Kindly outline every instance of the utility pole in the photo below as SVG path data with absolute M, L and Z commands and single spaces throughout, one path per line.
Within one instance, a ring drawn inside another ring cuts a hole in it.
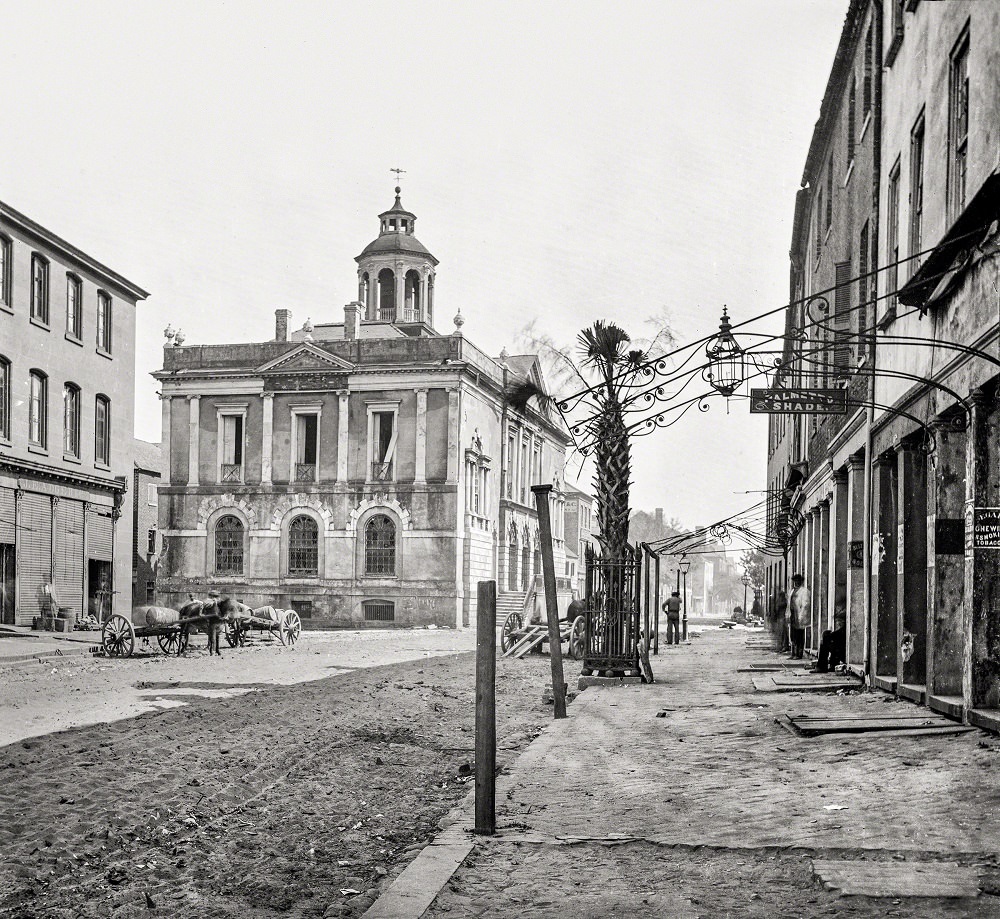
M 551 484 L 530 486 L 534 496 L 538 519 L 548 631 L 554 705 L 554 716 L 558 719 L 567 717 L 566 708 L 566 689 L 562 664 L 557 595 L 552 543 L 549 496 L 553 488 Z

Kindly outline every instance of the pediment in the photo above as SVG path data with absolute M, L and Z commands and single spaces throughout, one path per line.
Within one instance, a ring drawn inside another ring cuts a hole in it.
M 305 343 L 297 346 L 275 359 L 257 368 L 260 374 L 276 373 L 299 373 L 339 371 L 348 372 L 354 369 L 352 364 L 311 344 Z

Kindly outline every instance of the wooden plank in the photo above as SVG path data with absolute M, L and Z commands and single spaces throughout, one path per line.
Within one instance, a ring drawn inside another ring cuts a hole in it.
M 544 632 L 540 632 L 530 640 L 525 639 L 526 644 L 520 649 L 512 649 L 511 656 L 515 659 L 519 659 L 534 648 L 542 643 L 546 636 Z
M 535 625 L 527 627 L 527 632 L 511 646 L 511 648 L 502 656 L 506 657 L 513 656 L 524 644 L 532 642 L 540 634 L 545 635 L 540 626 Z
M 979 895 L 979 871 L 975 868 L 962 866 L 954 862 L 857 861 L 813 860 L 813 871 L 829 890 L 838 890 L 842 896 L 973 898 Z

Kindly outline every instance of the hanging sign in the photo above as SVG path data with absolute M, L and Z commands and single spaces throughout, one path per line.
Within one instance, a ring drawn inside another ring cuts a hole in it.
M 1000 508 L 977 507 L 973 509 L 973 521 L 972 536 L 974 549 L 1000 549 Z
M 848 395 L 845 389 L 750 389 L 750 413 L 803 414 L 846 414 L 848 410 Z

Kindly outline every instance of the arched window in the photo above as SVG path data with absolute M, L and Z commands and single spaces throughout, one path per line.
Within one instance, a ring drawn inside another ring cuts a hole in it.
M 244 570 L 244 527 L 242 521 L 234 515 L 226 515 L 219 519 L 215 526 L 215 569 L 217 574 L 236 575 L 242 575 Z
M 365 527 L 365 575 L 394 576 L 396 569 L 396 529 L 392 520 L 384 515 L 376 515 L 369 519 Z
M 527 591 L 529 587 L 531 556 L 531 550 L 526 539 L 521 552 L 521 591 Z
M 31 370 L 30 375 L 29 423 L 29 443 L 42 448 L 47 447 L 47 376 L 39 370 Z
M 288 556 L 288 576 L 309 577 L 314 577 L 318 575 L 318 527 L 316 521 L 312 517 L 302 514 L 293 519 L 289 527 Z
M 379 291 L 378 304 L 379 309 L 377 318 L 381 321 L 390 322 L 396 322 L 395 281 L 394 273 L 391 269 L 385 268 L 378 273 L 378 287 Z
M 67 382 L 64 386 L 63 398 L 64 418 L 64 454 L 73 457 L 79 457 L 80 453 L 80 388 L 71 382 Z
M 517 571 L 517 541 L 516 530 L 512 527 L 509 534 L 508 549 L 508 559 L 507 563 L 508 571 L 508 589 L 515 592 L 518 588 Z
M 421 307 L 420 299 L 421 289 L 421 281 L 419 273 L 415 270 L 411 269 L 405 274 L 405 321 L 417 321 L 420 319 Z

